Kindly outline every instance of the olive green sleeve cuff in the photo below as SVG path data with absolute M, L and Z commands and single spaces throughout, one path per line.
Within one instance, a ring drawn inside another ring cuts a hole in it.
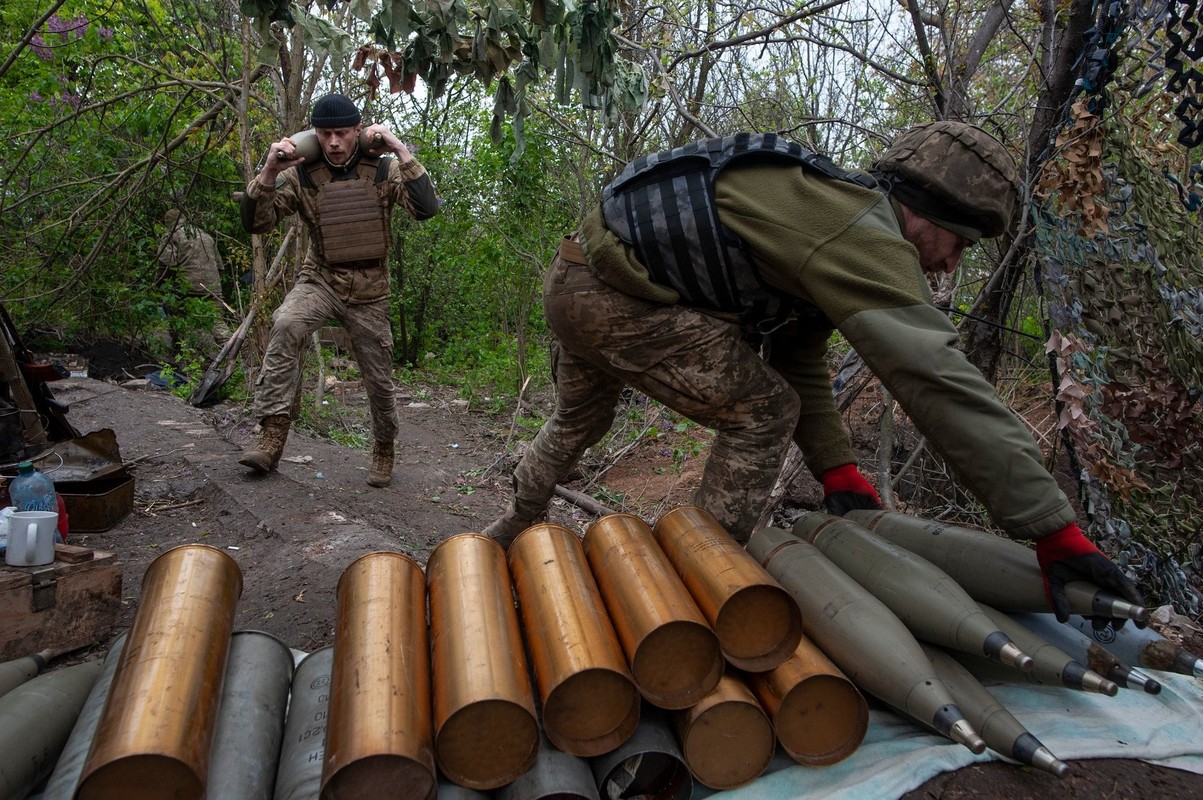
M 1059 529 L 1076 519 L 1073 510 L 1054 479 L 1044 467 L 1042 455 L 1026 425 L 999 399 L 993 387 L 956 347 L 957 332 L 945 316 L 929 304 L 864 311 L 850 316 L 838 327 L 955 473 L 958 480 L 984 505 L 995 522 L 1014 538 L 1035 539 Z

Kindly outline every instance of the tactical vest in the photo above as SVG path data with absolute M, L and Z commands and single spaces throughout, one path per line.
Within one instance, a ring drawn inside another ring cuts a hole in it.
M 379 186 L 387 180 L 391 158 L 365 157 L 359 159 L 352 169 L 338 175 L 322 158 L 302 167 L 299 175 L 302 186 L 317 192 L 314 244 L 321 259 L 329 266 L 347 268 L 377 266 L 385 262 L 390 244 L 390 209 Z
M 653 282 L 676 290 L 685 305 L 719 311 L 740 313 L 745 322 L 758 325 L 777 324 L 801 310 L 801 301 L 771 287 L 762 280 L 748 256 L 744 240 L 720 223 L 713 184 L 721 171 L 732 163 L 756 160 L 794 163 L 825 176 L 875 189 L 878 185 L 871 177 L 842 170 L 829 159 L 773 134 L 743 134 L 701 141 L 636 159 L 602 191 L 602 210 L 605 227 L 634 250 Z

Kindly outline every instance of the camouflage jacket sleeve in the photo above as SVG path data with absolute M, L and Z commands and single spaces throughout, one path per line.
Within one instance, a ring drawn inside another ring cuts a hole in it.
M 274 187 L 268 188 L 261 185 L 257 176 L 251 179 L 240 202 L 240 219 L 245 230 L 250 233 L 265 233 L 273 230 L 280 220 L 296 212 L 300 203 L 300 186 L 295 167 L 286 170 L 278 175 Z
M 1005 406 L 989 383 L 956 346 L 957 330 L 932 304 L 915 249 L 901 237 L 898 220 L 888 198 L 854 186 L 818 181 L 795 170 L 790 176 L 742 175 L 725 189 L 732 212 L 722 220 L 747 240 L 766 280 L 816 305 L 848 340 L 966 486 L 985 505 L 995 522 L 1016 538 L 1037 538 L 1065 526 L 1075 518 L 1067 500 L 1043 465 L 1041 453 L 1026 426 Z M 750 210 L 734 212 L 748 203 Z M 828 380 L 815 374 L 811 381 Z
M 423 165 L 414 159 L 403 165 L 395 157 L 390 164 L 389 175 L 389 192 L 395 206 L 399 206 L 417 220 L 426 220 L 436 215 L 439 209 L 439 201 L 432 182 Z

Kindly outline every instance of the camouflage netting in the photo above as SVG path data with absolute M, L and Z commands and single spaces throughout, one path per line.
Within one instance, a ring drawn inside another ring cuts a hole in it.
M 1203 414 L 1203 218 L 1203 172 L 1198 145 L 1174 141 L 1178 129 L 1191 133 L 1178 112 L 1198 101 L 1199 82 L 1168 79 L 1184 68 L 1167 57 L 1166 26 L 1173 28 L 1172 1 L 1152 0 L 1133 11 L 1118 3 L 1104 8 L 1081 70 L 1080 94 L 1072 106 L 1039 186 L 1032 214 L 1032 269 L 1050 334 L 1046 343 L 1056 408 L 1049 408 L 1046 383 L 1016 369 L 999 384 L 1004 400 L 1025 419 L 1052 465 L 1071 465 L 1088 535 L 1137 579 L 1150 605 L 1172 604 L 1178 612 L 1197 619 L 1203 614 Z M 961 489 L 941 460 L 923 450 L 923 441 L 888 401 L 879 452 L 888 456 L 891 483 L 905 511 L 958 524 L 991 527 L 982 507 Z M 1016 297 L 1016 316 L 1031 313 L 1031 298 Z
M 1056 363 L 1061 427 L 1080 467 L 1081 499 L 1089 520 L 1088 535 L 1134 574 L 1151 604 L 1172 603 L 1179 612 L 1198 618 L 1203 610 L 1203 543 L 1200 532 L 1203 485 L 1200 396 L 1203 389 L 1203 221 L 1190 182 L 1198 173 L 1190 166 L 1191 149 L 1157 139 L 1151 125 L 1164 132 L 1175 100 L 1168 92 L 1149 94 L 1157 74 L 1157 34 L 1132 28 L 1134 44 L 1118 43 L 1114 51 L 1130 53 L 1128 72 L 1117 75 L 1107 104 L 1078 101 L 1058 142 L 1058 156 L 1040 181 L 1046 203 L 1035 214 L 1036 247 L 1053 331 L 1047 346 Z

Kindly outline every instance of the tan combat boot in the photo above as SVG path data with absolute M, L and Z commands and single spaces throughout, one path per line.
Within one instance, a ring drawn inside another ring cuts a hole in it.
M 367 483 L 374 487 L 384 487 L 391 484 L 395 450 L 392 440 L 386 442 L 376 441 L 373 447 L 373 457 Z
M 247 451 L 238 462 L 262 474 L 277 468 L 290 428 L 290 418 L 284 414 L 265 416 L 261 422 L 261 436 L 256 448 Z
M 515 508 L 515 504 L 511 502 L 502 516 L 492 522 L 481 531 L 482 535 L 493 540 L 506 550 L 519 534 L 536 523 L 535 518 L 524 515 Z M 539 514 L 534 517 L 542 517 L 545 515 Z

